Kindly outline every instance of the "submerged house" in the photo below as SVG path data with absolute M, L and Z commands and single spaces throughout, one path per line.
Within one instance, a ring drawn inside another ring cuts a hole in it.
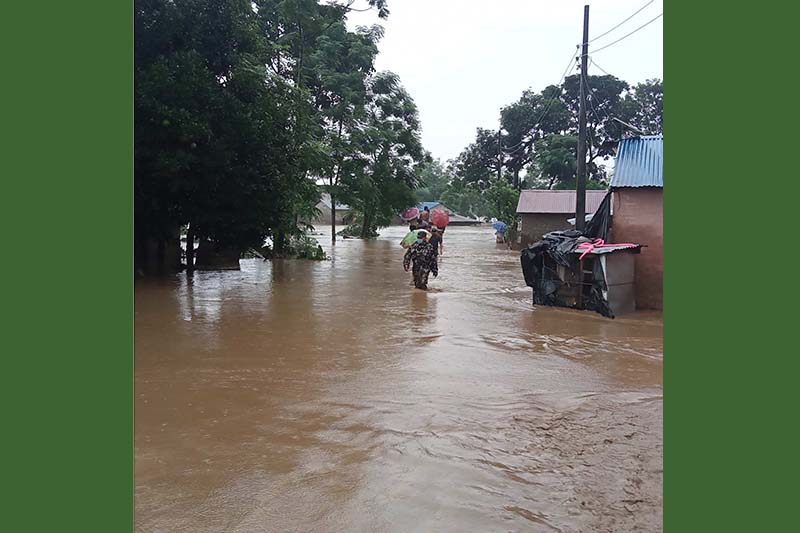
M 313 225 L 331 225 L 332 206 L 330 194 L 324 192 L 316 206 L 320 214 L 312 220 L 303 221 Z M 350 207 L 346 205 L 336 202 L 336 208 L 335 221 L 337 225 L 342 225 L 348 222 L 352 211 Z
M 521 223 L 519 235 L 519 244 L 523 247 L 540 240 L 545 233 L 562 230 L 569 227 L 569 217 L 575 217 L 576 199 L 576 190 L 546 190 L 528 189 L 521 191 L 516 212 L 520 215 Z M 608 191 L 602 190 L 586 190 L 586 196 L 585 211 L 587 215 L 594 214 Z
M 662 309 L 663 299 L 663 219 L 663 135 L 654 135 L 623 139 L 619 144 L 611 185 L 613 199 L 614 221 L 613 237 L 615 242 L 632 242 L 645 245 L 635 259 L 636 305 L 637 309 Z

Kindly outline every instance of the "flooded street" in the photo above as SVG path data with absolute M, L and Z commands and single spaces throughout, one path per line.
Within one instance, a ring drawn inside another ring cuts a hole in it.
M 661 531 L 662 466 L 662 331 L 660 314 L 642 313 L 610 320 L 595 313 L 531 306 L 531 291 L 524 284 L 517 253 L 497 247 L 491 228 L 448 228 L 438 278 L 431 277 L 429 292 L 414 290 L 401 264 L 403 251 L 398 244 L 405 228 L 384 229 L 379 240 L 340 240 L 331 251 L 329 234 L 317 237 L 333 259 L 326 262 L 241 260 L 241 271 L 184 273 L 166 280 L 137 282 L 135 292 L 135 525 L 137 532 L 214 531 L 401 531 Z

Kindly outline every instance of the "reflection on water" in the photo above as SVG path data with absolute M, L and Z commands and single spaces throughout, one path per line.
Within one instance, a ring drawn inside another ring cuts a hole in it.
M 401 265 L 403 228 L 391 228 L 375 241 L 344 240 L 331 249 L 328 236 L 319 238 L 333 260 L 324 262 L 242 260 L 242 271 L 204 272 L 136 284 L 135 293 L 135 518 L 137 531 L 616 531 L 661 529 L 661 316 L 643 313 L 611 320 L 589 312 L 530 306 L 531 292 L 523 283 L 518 254 L 497 248 L 491 228 L 449 228 L 438 279 L 431 278 L 429 292 L 415 291 Z

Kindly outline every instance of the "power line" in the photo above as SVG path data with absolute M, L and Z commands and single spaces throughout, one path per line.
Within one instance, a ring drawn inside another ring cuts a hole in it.
M 560 85 L 566 76 L 576 59 L 572 53 L 569 62 L 564 72 L 560 78 L 556 85 Z M 534 124 L 538 126 L 541 121 L 549 110 L 554 100 L 557 100 L 557 98 L 553 98 L 548 101 L 547 106 L 539 118 Z M 505 149 L 511 151 L 507 153 L 511 155 L 516 152 L 518 147 L 527 142 L 523 140 L 518 143 L 512 147 Z
M 521 149 L 523 144 L 530 145 L 531 140 L 526 141 L 522 140 L 514 146 L 506 149 L 506 155 L 513 155 Z M 547 105 L 540 116 L 535 122 L 535 128 L 539 125 L 548 112 L 552 105 L 558 98 L 550 98 Z M 571 53 L 570 60 L 556 85 L 559 86 L 563 81 L 576 59 L 575 55 Z
M 615 121 L 643 135 L 647 135 L 647 133 L 635 126 L 623 121 L 617 117 L 613 117 L 608 114 L 605 109 L 601 108 L 604 114 L 609 121 Z M 593 105 L 592 101 L 594 96 L 592 91 L 588 83 L 588 78 L 584 78 L 584 81 L 589 89 L 588 94 L 593 97 L 588 99 L 593 113 L 598 122 L 600 122 L 600 118 Z
M 594 95 L 593 91 L 588 81 L 588 77 L 584 77 L 583 80 L 588 90 L 587 93 L 589 96 L 589 102 L 596 119 L 600 122 L 600 118 L 599 115 L 594 107 L 593 103 Z M 611 116 L 608 113 L 605 109 L 601 107 L 601 109 L 608 120 L 612 120 Z
M 603 33 L 589 40 L 588 43 L 591 43 L 604 36 L 616 29 L 632 18 L 636 15 L 655 1 L 656 0 L 651 0 L 631 15 L 610 29 Z
M 591 64 L 592 65 L 598 68 L 600 71 L 609 76 L 613 76 L 604 69 L 594 61 L 594 60 L 590 55 L 589 60 Z
M 627 38 L 656 20 L 662 16 L 663 16 L 663 12 L 658 15 L 646 23 L 631 32 L 611 43 L 593 51 L 594 54 L 605 49 Z

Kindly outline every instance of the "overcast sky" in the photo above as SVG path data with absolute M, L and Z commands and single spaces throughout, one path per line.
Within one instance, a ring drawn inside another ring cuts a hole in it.
M 389 0 L 390 17 L 381 22 L 375 13 L 350 13 L 350 26 L 381 24 L 385 29 L 376 68 L 397 73 L 419 107 L 424 145 L 434 156 L 446 160 L 454 157 L 474 139 L 476 127 L 497 129 L 500 108 L 517 100 L 525 89 L 530 88 L 538 92 L 548 85 L 557 83 L 581 39 L 583 6 L 590 4 L 590 40 L 616 25 L 646 4 L 647 0 L 449 0 Z M 620 42 L 593 55 L 592 50 L 611 43 L 662 13 L 662 0 L 655 0 L 634 17 L 612 32 L 590 44 L 589 54 L 602 69 L 632 84 L 652 78 L 663 79 L 662 44 L 662 17 Z M 590 66 L 589 74 L 603 75 L 596 67 Z M 366 0 L 358 0 L 354 7 L 362 7 Z

